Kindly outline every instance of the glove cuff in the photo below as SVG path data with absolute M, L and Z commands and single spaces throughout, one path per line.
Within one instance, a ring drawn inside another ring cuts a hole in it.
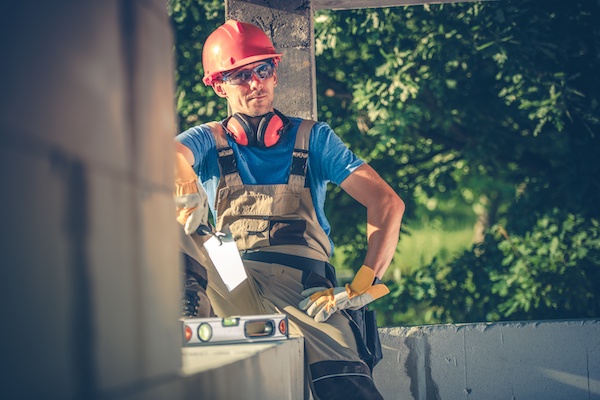
M 372 296 L 373 300 L 373 301 L 378 299 L 390 293 L 389 289 L 385 284 L 381 283 L 382 284 L 378 284 L 374 285 L 368 289 L 366 293 Z
M 198 207 L 195 207 L 191 208 L 184 208 L 177 210 L 177 214 L 176 219 L 182 226 L 185 226 L 187 222 L 191 215 Z
M 198 178 L 192 167 L 181 153 L 176 153 L 175 168 L 175 196 L 182 196 L 198 192 L 197 182 Z
M 183 196 L 199 192 L 196 179 L 192 180 L 186 181 L 179 181 L 175 182 L 175 191 L 174 195 L 177 196 Z
M 372 285 L 375 277 L 375 273 L 373 269 L 365 265 L 363 265 L 356 274 L 353 280 L 350 284 L 346 286 L 349 298 L 351 298 L 362 294 L 366 292 Z

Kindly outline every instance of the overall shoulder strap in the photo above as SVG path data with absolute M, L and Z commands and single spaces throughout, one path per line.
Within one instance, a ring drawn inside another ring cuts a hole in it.
M 223 127 L 220 123 L 216 122 L 209 122 L 205 124 L 210 128 L 210 129 L 215 139 L 217 151 L 224 148 L 230 147 L 227 141 L 226 136 L 227 135 Z
M 316 123 L 316 121 L 310 120 L 302 120 L 298 129 L 296 136 L 295 149 L 300 149 L 308 151 L 309 141 L 310 136 L 313 127 Z
M 229 145 L 224 128 L 220 123 L 213 122 L 205 124 L 210 128 L 215 140 L 221 177 L 225 185 L 229 187 L 242 186 L 243 184 L 237 168 L 237 161 L 233 150 Z
M 310 135 L 311 135 L 312 129 L 316 122 L 311 120 L 303 120 L 298 128 L 295 144 L 292 156 L 292 161 L 288 183 L 295 191 L 300 191 L 304 188 L 305 184 L 308 163 Z

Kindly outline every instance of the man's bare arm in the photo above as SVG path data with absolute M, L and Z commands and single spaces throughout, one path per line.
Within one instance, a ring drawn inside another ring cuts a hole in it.
M 364 264 L 374 270 L 377 277 L 382 278 L 393 258 L 398 242 L 401 223 L 405 208 L 404 202 L 394 191 L 369 164 L 364 164 L 347 177 L 341 184 L 342 189 L 367 208 L 367 236 L 368 248 Z
M 187 161 L 188 161 L 190 165 L 193 165 L 195 160 L 194 156 L 192 152 L 188 147 L 177 141 L 174 141 L 175 145 L 175 152 L 178 153 L 182 154 Z

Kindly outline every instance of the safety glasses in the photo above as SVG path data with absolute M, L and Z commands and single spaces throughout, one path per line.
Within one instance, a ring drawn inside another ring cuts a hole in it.
M 222 77 L 223 81 L 232 85 L 238 85 L 250 83 L 254 74 L 261 81 L 265 79 L 269 78 L 273 76 L 275 69 L 275 65 L 271 62 L 267 62 L 259 65 L 252 69 L 237 71 L 235 71 Z

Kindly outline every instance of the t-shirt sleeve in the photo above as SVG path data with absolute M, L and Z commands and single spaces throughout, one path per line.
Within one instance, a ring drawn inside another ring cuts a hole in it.
M 218 158 L 214 136 L 207 125 L 200 125 L 189 129 L 177 135 L 175 139 L 190 149 L 194 155 L 194 165 L 192 166 L 199 178 L 200 182 L 207 194 L 209 199 L 209 205 L 214 216 L 216 216 L 214 207 L 217 188 L 219 181 L 219 174 Z
M 212 178 L 206 175 L 213 175 L 214 171 L 208 166 L 216 165 L 216 146 L 214 138 L 209 128 L 205 125 L 201 125 L 190 128 L 176 136 L 176 140 L 183 144 L 191 150 L 194 156 L 194 163 L 193 168 L 198 175 L 204 178 L 204 180 Z
M 325 123 L 317 123 L 311 136 L 310 151 L 309 157 L 314 157 L 311 163 L 314 167 L 313 173 L 321 180 L 331 182 L 339 186 L 354 170 L 365 163 L 349 149 L 335 133 L 329 125 Z

